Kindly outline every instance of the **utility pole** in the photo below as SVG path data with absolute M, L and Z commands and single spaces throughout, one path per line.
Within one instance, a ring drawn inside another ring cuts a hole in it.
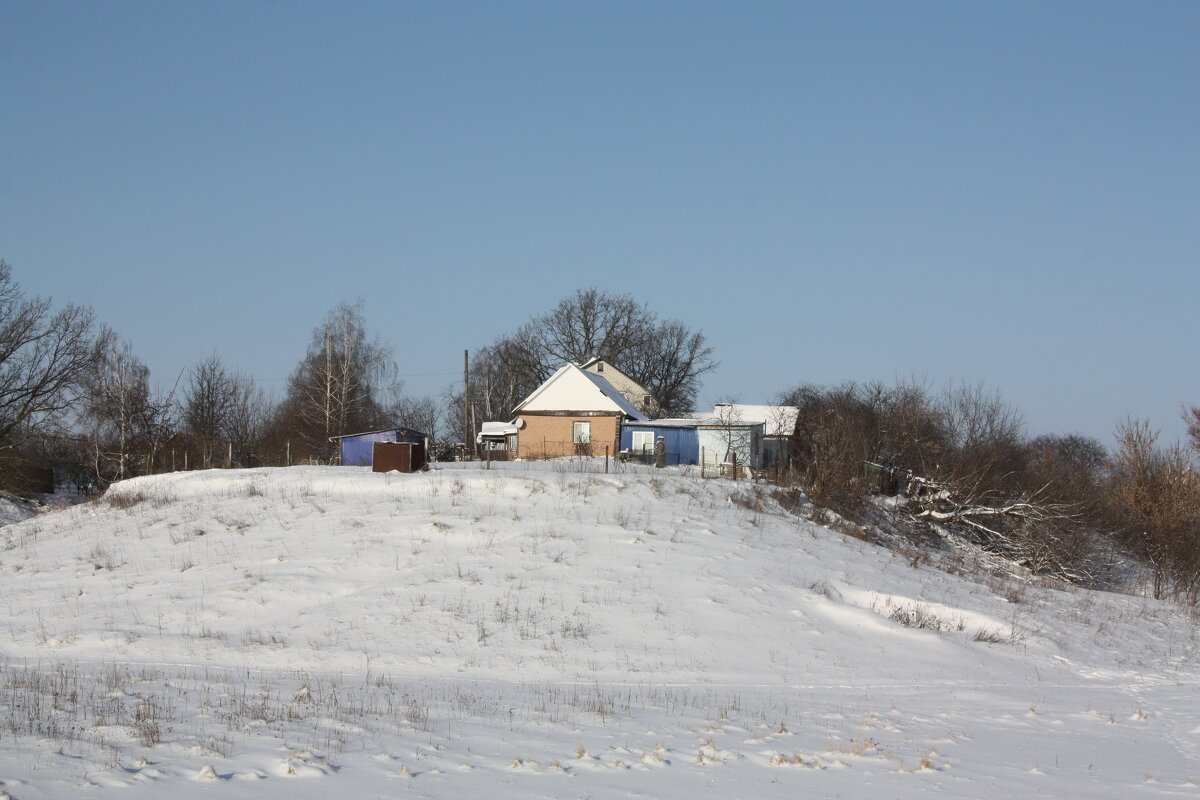
M 471 435 L 473 433 L 470 415 L 468 410 L 469 406 L 469 361 L 468 357 L 469 351 L 464 348 L 464 364 L 463 377 L 464 381 L 462 414 L 463 416 L 463 434 L 464 456 L 468 447 L 470 447 Z

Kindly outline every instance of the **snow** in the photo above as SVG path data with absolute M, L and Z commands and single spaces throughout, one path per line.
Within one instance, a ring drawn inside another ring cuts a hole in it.
M 39 510 L 36 503 L 6 492 L 0 492 L 0 526 L 8 525 L 25 520 L 37 514 Z
M 477 438 L 481 438 L 487 436 L 500 436 L 517 433 L 518 429 L 514 424 L 503 422 L 483 422 L 481 425 L 481 431 Z
M 714 407 L 713 416 L 726 422 L 733 421 L 752 423 L 763 423 L 765 436 L 772 437 L 789 437 L 794 433 L 799 414 L 799 408 L 795 406 L 729 403 L 719 403 Z
M 324 467 L 179 473 L 120 482 L 97 502 L 52 512 L 0 529 L 0 595 L 9 612 L 0 658 L 0 788 L 14 798 L 209 796 L 215 784 L 227 797 L 390 796 L 410 791 L 429 797 L 689 797 L 904 796 L 1196 797 L 1200 768 L 1200 667 L 1196 621 L 1185 608 L 1139 597 L 1047 588 L 968 573 L 956 576 L 790 515 L 750 483 L 700 478 L 696 470 L 614 465 L 604 474 L 602 458 L 445 466 L 413 475 Z

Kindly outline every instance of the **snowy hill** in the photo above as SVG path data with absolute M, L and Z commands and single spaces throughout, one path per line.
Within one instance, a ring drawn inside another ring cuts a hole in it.
M 1200 767 L 1200 668 L 1196 620 L 1179 606 L 1126 596 L 1042 588 L 971 575 L 956 576 L 792 516 L 747 484 L 641 468 L 605 475 L 594 462 L 565 461 L 480 468 L 459 464 L 417 475 L 379 475 L 360 468 L 303 468 L 183 473 L 124 481 L 100 500 L 0 528 L 0 594 L 8 610 L 8 632 L 0 642 L 0 788 L 14 798 L 206 796 L 217 781 L 224 796 L 387 796 L 408 790 L 435 797 L 794 797 L 798 795 L 979 797 L 1031 794 L 1066 797 L 1197 796 Z
M 9 493 L 0 491 L 0 526 L 8 525 L 25 520 L 39 513 L 38 503 Z

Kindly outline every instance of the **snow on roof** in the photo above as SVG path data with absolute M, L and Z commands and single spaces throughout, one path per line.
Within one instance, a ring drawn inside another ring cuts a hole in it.
M 401 426 L 395 426 L 387 428 L 373 430 L 333 436 L 328 437 L 328 441 L 336 441 L 348 438 L 386 433 L 418 434 L 423 436 L 423 433 L 412 429 Z
M 481 423 L 480 436 L 498 436 L 512 434 L 516 434 L 518 430 L 517 426 L 508 422 L 490 421 Z
M 700 419 L 694 418 L 664 418 L 660 419 L 641 421 L 632 424 L 642 427 L 683 428 L 697 427 L 702 423 Z
M 667 418 L 633 422 L 631 425 L 639 427 L 678 428 L 725 427 L 750 427 L 762 425 L 760 421 L 754 420 L 734 419 L 730 420 L 722 419 L 707 413 L 691 412 L 692 416 L 677 418 Z
M 624 396 L 621 392 L 602 376 L 584 371 L 574 364 L 565 364 L 514 409 L 514 414 L 524 411 L 618 411 L 633 420 L 642 420 L 643 416 Z
M 771 437 L 789 437 L 794 432 L 799 413 L 798 407 L 788 406 L 757 404 L 719 403 L 714 407 L 713 416 L 726 421 L 761 423 L 765 426 L 763 435 Z

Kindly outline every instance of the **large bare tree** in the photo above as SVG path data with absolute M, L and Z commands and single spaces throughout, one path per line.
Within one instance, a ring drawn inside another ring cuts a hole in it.
M 613 361 L 616 365 L 645 387 L 654 399 L 659 416 L 669 417 L 694 409 L 701 376 L 718 366 L 713 359 L 713 351 L 700 331 L 693 331 L 679 320 L 664 320 L 655 322 L 650 336 L 634 344 Z
M 102 328 L 96 357 L 85 374 L 82 393 L 83 398 L 82 421 L 88 426 L 93 473 L 102 484 L 140 474 L 152 467 L 156 453 L 169 432 L 170 402 L 155 399 L 149 387 L 149 370 L 133 352 L 132 344 L 107 328 Z
M 368 338 L 361 301 L 353 305 L 342 303 L 335 307 L 314 330 L 308 351 L 289 378 L 286 397 L 282 409 L 288 425 L 310 457 L 327 458 L 334 452 L 328 438 L 374 428 L 389 423 L 380 401 L 382 394 L 396 383 L 396 369 L 389 347 L 380 340 Z
M 203 467 L 210 469 L 226 441 L 231 417 L 236 399 L 236 388 L 235 378 L 225 366 L 221 358 L 214 353 L 192 366 L 182 400 L 182 416 L 185 427 L 200 448 L 200 462 Z
M 511 333 L 500 336 L 491 345 L 476 352 L 470 365 L 467 403 L 459 392 L 450 396 L 449 422 L 454 430 L 464 430 L 462 414 L 472 415 L 475 427 L 484 420 L 504 418 L 530 392 L 566 362 L 581 363 L 597 356 L 608 361 L 648 389 L 661 416 L 692 410 L 701 377 L 718 365 L 702 332 L 690 329 L 683 321 L 659 318 L 649 307 L 628 296 L 589 287 L 561 300 L 554 308 L 531 319 Z
M 91 309 L 69 304 L 54 312 L 50 298 L 26 297 L 13 277 L 11 267 L 0 260 L 0 446 L 11 447 L 25 433 L 52 419 L 72 406 L 79 397 L 79 390 L 87 372 L 98 356 L 96 324 Z
M 573 296 L 562 299 L 554 309 L 533 319 L 529 324 L 533 328 L 524 338 L 535 343 L 536 351 L 542 360 L 548 374 L 566 362 L 582 363 L 590 358 L 600 357 L 617 364 L 627 352 L 644 344 L 654 333 L 657 318 L 644 305 L 637 303 L 630 295 L 616 295 L 594 288 L 577 291 Z
M 236 374 L 232 377 L 232 397 L 228 410 L 225 427 L 225 436 L 232 452 L 233 464 L 239 466 L 257 466 L 263 454 L 259 450 L 267 431 L 274 408 L 273 400 L 255 383 L 252 377 Z

